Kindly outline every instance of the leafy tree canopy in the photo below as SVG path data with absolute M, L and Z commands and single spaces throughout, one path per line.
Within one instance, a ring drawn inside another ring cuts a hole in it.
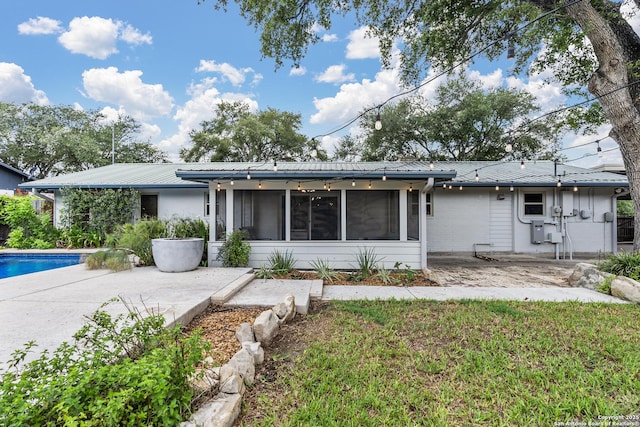
M 140 130 L 140 124 L 130 117 L 121 117 L 112 125 L 106 122 L 104 117 L 99 111 L 81 111 L 68 106 L 44 106 L 33 104 L 21 104 L 0 103 L 0 160 L 37 178 L 41 178 L 79 171 L 110 164 L 112 160 L 112 136 L 114 140 L 116 162 L 159 162 L 166 161 L 166 154 L 150 143 L 137 141 L 136 137 Z
M 213 119 L 201 122 L 201 129 L 192 131 L 190 136 L 194 144 L 189 148 L 183 147 L 180 152 L 180 157 L 185 161 L 192 162 L 205 161 L 239 161 L 244 162 L 278 160 L 288 161 L 318 159 L 323 161 L 328 157 L 315 141 L 309 141 L 306 136 L 299 133 L 301 125 L 301 115 L 280 111 L 271 108 L 253 113 L 247 104 L 240 102 L 223 102 L 218 105 Z
M 517 125 L 539 109 L 532 95 L 527 92 L 500 88 L 483 90 L 480 83 L 459 77 L 438 88 L 433 105 L 421 97 L 406 98 L 395 104 L 385 105 L 379 112 L 383 127 L 376 131 L 374 125 L 378 111 L 373 110 L 365 114 L 361 146 L 362 160 L 368 161 L 383 160 L 398 160 L 406 157 L 422 160 L 486 160 L 550 158 L 565 125 L 550 116 L 528 124 L 525 133 Z M 508 143 L 514 148 L 510 152 L 504 151 Z M 344 148 L 342 143 L 337 152 Z

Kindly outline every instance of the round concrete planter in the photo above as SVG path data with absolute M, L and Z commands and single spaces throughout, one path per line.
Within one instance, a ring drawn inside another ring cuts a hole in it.
M 201 261 L 204 247 L 204 238 L 189 238 L 179 239 L 159 238 L 157 239 L 152 239 L 152 252 L 154 261 L 158 269 L 163 272 L 182 272 L 194 270 L 198 267 Z

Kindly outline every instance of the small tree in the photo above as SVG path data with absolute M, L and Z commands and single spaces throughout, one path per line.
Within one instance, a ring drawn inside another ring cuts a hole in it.
M 244 267 L 248 266 L 251 248 L 246 239 L 248 237 L 246 232 L 238 230 L 229 234 L 225 242 L 220 248 L 216 259 L 222 262 L 223 267 Z

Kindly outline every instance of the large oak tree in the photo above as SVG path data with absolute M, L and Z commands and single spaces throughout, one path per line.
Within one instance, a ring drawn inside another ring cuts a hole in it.
M 640 103 L 640 39 L 620 10 L 623 3 L 605 0 L 569 0 L 562 3 L 550 0 L 483 1 L 465 0 L 364 0 L 360 1 L 306 0 L 233 0 L 239 5 L 240 13 L 261 33 L 262 55 L 275 59 L 279 66 L 288 58 L 297 65 L 305 55 L 310 44 L 320 40 L 313 29 L 316 24 L 329 29 L 334 18 L 352 13 L 359 24 L 369 26 L 371 34 L 379 37 L 384 63 L 389 66 L 394 43 L 401 39 L 403 79 L 408 83 L 419 82 L 431 65 L 443 70 L 478 53 L 490 59 L 502 56 L 509 45 L 515 48 L 515 72 L 549 70 L 568 92 L 585 95 L 587 91 L 598 99 L 603 113 L 612 126 L 610 136 L 619 144 L 629 180 L 636 214 L 635 223 L 634 248 L 640 250 Z M 219 8 L 224 8 L 229 0 L 210 0 Z M 640 7 L 640 1 L 634 0 L 635 7 Z
M 19 105 L 7 103 L 0 103 L 0 160 L 7 164 L 25 172 L 38 179 L 107 165 L 112 162 L 112 147 L 115 146 L 115 162 L 149 163 L 166 161 L 166 154 L 150 143 L 136 140 L 141 125 L 130 117 L 121 117 L 112 124 L 106 122 L 104 117 L 99 111 L 81 111 L 68 106 L 25 104 Z

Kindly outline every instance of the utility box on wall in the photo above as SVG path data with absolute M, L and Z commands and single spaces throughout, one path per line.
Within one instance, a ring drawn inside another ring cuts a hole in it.
M 545 236 L 544 235 L 544 220 L 532 220 L 531 225 L 531 243 L 536 244 L 543 244 Z

